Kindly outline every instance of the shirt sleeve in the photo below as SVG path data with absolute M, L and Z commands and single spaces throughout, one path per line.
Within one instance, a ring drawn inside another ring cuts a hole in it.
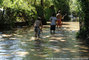
M 56 20 L 57 20 L 56 16 L 55 19 Z
M 50 17 L 49 21 L 51 21 L 53 19 Z

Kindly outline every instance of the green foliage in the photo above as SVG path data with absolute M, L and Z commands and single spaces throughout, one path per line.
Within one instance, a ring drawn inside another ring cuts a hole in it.
M 2 4 L 3 0 L 0 0 L 0 7 L 2 7 Z
M 53 4 L 54 4 L 56 8 L 56 13 L 60 8 L 61 10 L 62 15 L 67 14 L 67 15 L 64 20 L 66 21 L 70 20 L 68 16 L 70 14 L 69 10 L 70 12 L 69 4 L 69 0 L 53 0 Z
M 68 6 L 68 0 L 64 1 L 66 0 L 59 0 L 61 1 L 57 0 L 3 0 L 2 2 L 1 0 L 3 8 L 8 12 L 6 13 L 12 13 L 9 15 L 7 14 L 8 18 L 9 17 L 13 16 L 13 20 L 12 18 L 7 19 L 13 21 L 14 18 L 14 22 L 23 21 L 23 19 L 26 21 L 30 21 L 30 20 L 32 17 L 37 18 L 37 16 L 41 16 L 44 21 L 46 20 L 44 19 L 48 20 L 49 20 L 49 19 L 52 14 L 57 12 L 59 8 L 61 9 L 63 14 L 67 13 L 68 15 L 69 13 L 69 6 L 68 8 L 69 4 Z M 50 8 L 52 4 L 53 6 L 54 4 L 54 8 L 52 9 Z M 22 15 L 20 14 L 24 15 L 24 18 L 17 15 Z M 8 7 L 10 11 L 7 11 Z M 59 7 L 56 6 L 60 5 L 59 6 Z M 67 18 L 66 20 L 68 20 Z
M 0 6 L 1 4 L 3 8 L 7 11 L 5 17 L 4 15 L 5 18 L 3 19 L 7 19 L 5 20 L 6 22 L 5 23 L 9 21 L 7 20 L 12 20 L 10 21 L 14 22 L 29 21 L 32 19 L 33 16 L 35 19 L 39 16 L 41 16 L 44 20 L 42 21 L 49 20 L 50 16 L 54 13 L 58 13 L 57 12 L 60 8 L 63 15 L 66 13 L 67 13 L 67 16 L 65 17 L 65 21 L 68 21 L 69 19 L 68 15 L 69 15 L 71 11 L 76 17 L 77 14 L 80 18 L 81 19 L 80 22 L 85 18 L 87 19 L 89 18 L 85 16 L 89 15 L 84 13 L 87 13 L 86 10 L 88 11 L 88 8 L 85 6 L 88 6 L 89 4 L 85 4 L 89 2 L 89 0 L 84 1 L 80 0 L 0 0 Z M 55 7 L 51 9 L 52 4 L 54 6 Z M 88 23 L 84 22 L 85 25 Z M 9 7 L 9 12 L 8 10 Z
M 3 0 L 3 1 L 2 5 L 6 13 L 2 16 L 5 16 L 3 18 L 3 22 L 0 23 L 7 24 L 11 24 L 11 26 L 15 26 L 13 25 L 17 22 L 27 22 L 28 21 L 29 22 L 30 20 L 30 23 L 32 18 L 36 18 L 37 13 L 35 7 L 30 4 L 29 4 L 28 0 Z M 29 23 L 29 25 L 30 25 L 30 24 Z
M 89 21 L 88 21 L 89 19 L 88 15 L 89 17 L 89 0 L 78 0 L 79 3 L 80 1 L 81 9 L 80 13 L 81 11 L 80 15 L 82 18 L 80 21 L 80 30 L 79 34 L 81 37 L 82 38 L 86 38 L 86 40 L 89 36 Z
M 51 7 L 45 9 L 45 14 L 46 12 L 45 16 L 46 20 L 50 20 L 48 19 L 53 15 L 51 14 L 55 14 L 56 17 L 55 8 L 54 10 L 54 5 L 49 6 Z
M 79 4 L 78 0 L 70 0 L 69 4 L 70 6 L 70 12 L 76 12 L 76 13 L 80 12 L 81 8 L 80 3 Z

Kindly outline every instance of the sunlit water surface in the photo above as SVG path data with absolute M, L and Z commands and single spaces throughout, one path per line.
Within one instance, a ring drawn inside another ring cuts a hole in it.
M 41 34 L 41 38 L 39 39 L 34 38 L 34 33 L 33 28 L 26 27 L 22 28 L 18 28 L 10 31 L 6 31 L 0 32 L 0 60 L 53 60 L 50 58 L 88 58 L 89 56 L 89 48 L 83 45 L 80 45 L 83 43 L 81 42 L 77 39 L 76 38 L 76 33 L 77 33 L 79 29 L 78 24 L 78 22 L 64 22 L 64 24 L 61 28 L 57 29 L 55 34 L 50 34 L 50 30 L 49 26 L 45 25 L 47 26 L 44 26 L 43 31 Z

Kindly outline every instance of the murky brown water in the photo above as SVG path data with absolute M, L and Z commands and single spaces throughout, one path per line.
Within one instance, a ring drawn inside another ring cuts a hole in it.
M 76 36 L 76 34 L 79 29 L 79 23 L 77 22 L 63 22 L 63 24 L 62 28 L 61 28 L 58 30 L 56 30 L 56 34 L 50 34 L 49 26 L 45 25 L 47 26 L 44 26 L 43 33 L 42 31 L 41 38 L 38 40 L 34 38 L 34 33 L 32 28 L 19 28 L 12 31 L 6 31 L 0 32 L 0 60 L 52 60 L 52 58 L 56 58 L 55 60 L 57 60 L 57 58 L 87 58 L 89 57 L 89 48 L 83 45 L 80 44 L 83 42 L 79 42 L 79 40 L 75 38 Z

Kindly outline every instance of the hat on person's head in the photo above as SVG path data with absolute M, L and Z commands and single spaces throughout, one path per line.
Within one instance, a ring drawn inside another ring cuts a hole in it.
M 39 20 L 41 20 L 41 17 L 36 18 Z
M 59 14 L 61 11 L 61 9 L 59 9 L 58 12 Z
M 60 13 L 60 10 L 57 12 Z

